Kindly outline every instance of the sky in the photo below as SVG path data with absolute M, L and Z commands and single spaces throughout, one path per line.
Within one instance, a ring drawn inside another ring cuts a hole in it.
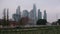
M 56 21 L 56 20 L 60 18 L 60 0 L 0 0 L 0 18 L 3 18 L 3 9 L 6 8 L 6 9 L 9 8 L 9 17 L 12 18 L 12 13 L 13 15 L 16 11 L 16 9 L 20 4 L 21 9 L 20 7 L 21 12 L 24 10 L 28 10 L 30 13 L 30 11 L 33 7 L 33 4 L 36 4 L 37 11 L 39 8 L 43 14 L 44 10 L 46 10 L 47 14 L 47 21 L 50 22 Z

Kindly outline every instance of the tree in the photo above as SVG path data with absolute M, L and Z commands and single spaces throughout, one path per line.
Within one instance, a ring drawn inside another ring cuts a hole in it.
M 37 25 L 46 25 L 47 21 L 48 20 L 43 19 L 39 19 L 37 22 Z
M 52 25 L 57 25 L 57 22 L 52 22 Z
M 5 26 L 9 25 L 8 20 L 9 16 L 8 18 L 9 15 L 8 14 L 8 8 L 7 11 L 7 16 L 6 15 L 5 11 L 6 13 L 6 8 L 5 8 L 3 13 L 4 17 L 3 15 L 3 21 L 2 25 Z M 7 21 L 6 18 L 6 16 L 7 17 Z
M 60 19 L 58 19 L 57 23 L 60 25 Z

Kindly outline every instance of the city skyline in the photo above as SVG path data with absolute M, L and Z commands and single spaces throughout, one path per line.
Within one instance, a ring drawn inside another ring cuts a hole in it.
M 16 13 L 12 15 L 13 20 L 17 22 L 20 22 L 18 21 L 22 18 L 26 18 L 24 17 L 30 18 L 28 19 L 34 21 L 32 22 L 30 23 L 33 23 L 35 26 L 37 21 L 37 20 L 42 19 L 45 19 L 47 20 L 47 16 L 45 15 L 47 15 L 46 10 L 44 10 L 44 14 L 43 18 L 42 17 L 42 13 L 41 13 L 39 8 L 38 10 L 38 17 L 37 15 L 36 11 L 37 12 L 36 6 L 37 5 L 33 4 L 33 8 L 34 9 L 30 10 L 30 12 L 27 10 L 23 10 L 22 14 L 20 11 L 20 6 L 17 7 L 16 12 Z M 31 22 L 30 21 L 28 22 L 29 23 Z
M 57 21 L 55 20 L 58 19 L 60 16 L 59 14 L 60 12 L 59 8 L 60 10 L 60 3 L 59 5 L 60 1 L 60 0 L 45 0 L 47 1 L 43 0 L 0 0 L 0 8 L 1 6 L 0 11 L 1 11 L 0 14 L 1 17 L 0 18 L 4 17 L 2 16 L 3 14 L 2 13 L 4 8 L 9 8 L 9 12 L 10 14 L 9 15 L 11 19 L 12 15 L 12 14 L 16 12 L 15 10 L 18 5 L 22 6 L 21 7 L 21 13 L 23 9 L 27 9 L 29 12 L 31 10 L 34 3 L 36 4 L 37 8 L 37 9 L 41 9 L 41 13 L 42 12 L 46 9 L 46 11 L 48 14 L 47 13 L 47 18 L 49 22 L 53 21 Z M 56 16 L 57 14 L 57 18 Z

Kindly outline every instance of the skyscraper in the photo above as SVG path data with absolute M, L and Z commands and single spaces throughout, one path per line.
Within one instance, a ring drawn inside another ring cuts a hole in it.
M 18 6 L 16 10 L 16 14 L 17 14 L 21 15 L 20 8 L 20 6 Z
M 44 10 L 44 14 L 43 19 L 46 19 L 47 21 L 47 15 L 46 10 Z
M 42 12 L 41 14 L 40 9 L 38 9 L 38 19 L 42 19 Z
M 31 19 L 35 19 L 34 18 L 33 10 L 31 10 L 29 14 L 29 18 Z
M 30 18 L 34 20 L 36 19 L 36 6 L 37 5 L 33 4 L 33 8 L 30 12 L 29 15 L 30 13 Z
M 35 21 L 33 9 L 29 12 L 29 20 L 30 18 L 29 24 L 34 25 L 35 25 Z
M 34 17 L 33 22 L 34 20 L 34 25 L 36 25 L 37 18 L 36 13 L 36 6 L 37 5 L 33 4 L 33 13 Z
M 12 16 L 14 20 L 18 22 L 21 18 L 20 6 L 18 6 L 16 10 L 16 14 L 12 14 L 14 15 Z
M 29 17 L 29 13 L 28 10 L 23 10 L 22 18 L 23 17 Z
M 33 11 L 34 19 L 36 19 L 36 6 L 37 5 L 33 4 Z
M 20 6 L 18 6 L 16 10 L 16 18 L 18 22 L 21 18 L 21 15 Z
M 32 24 L 35 25 L 36 25 L 36 20 L 37 22 L 36 15 L 36 6 L 37 5 L 33 4 L 33 8 L 30 12 L 29 14 L 30 14 L 29 18 L 32 19 Z
M 13 16 L 12 16 L 14 20 L 14 21 L 19 22 L 21 16 L 17 14 L 13 14 Z

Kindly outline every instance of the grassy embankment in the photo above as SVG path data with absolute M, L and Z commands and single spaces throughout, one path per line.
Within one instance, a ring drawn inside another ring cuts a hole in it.
M 44 26 L 42 27 L 33 27 L 22 29 L 0 29 L 0 34 L 60 34 L 60 26 Z

